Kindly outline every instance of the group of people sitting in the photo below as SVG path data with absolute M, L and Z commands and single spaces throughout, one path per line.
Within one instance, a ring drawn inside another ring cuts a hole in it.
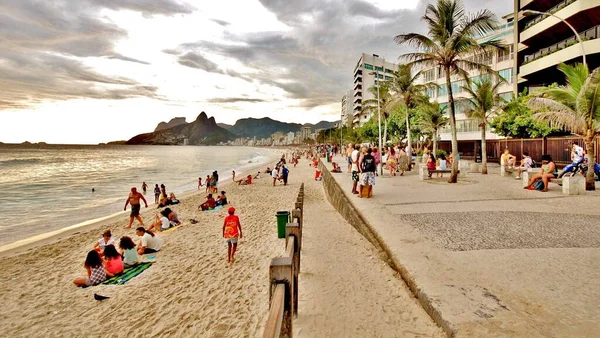
M 234 179 L 236 178 L 236 172 L 234 171 L 232 171 L 232 181 L 238 184 L 239 185 L 248 185 L 252 184 L 253 177 L 252 176 L 253 175 L 248 175 L 244 178 L 238 180 Z M 260 178 L 261 174 L 259 170 L 258 172 L 254 177 L 256 179 Z
M 172 192 L 168 195 L 167 196 L 166 188 L 164 184 L 161 184 L 159 189 L 158 184 L 157 184 L 154 191 L 155 193 L 155 203 L 158 199 L 158 207 L 156 208 L 162 208 L 169 205 L 174 205 L 179 204 L 179 200 L 178 200 L 173 192 Z
M 225 191 L 221 191 L 221 194 L 216 198 L 218 199 L 214 199 L 213 194 L 209 194 L 205 197 L 206 201 L 199 205 L 198 209 L 201 209 L 202 211 L 211 210 L 215 209 L 218 206 L 224 206 L 228 204 L 226 193 Z
M 439 171 L 448 169 L 448 162 L 446 157 L 442 152 L 437 160 L 434 155 L 431 151 L 427 156 L 426 164 L 428 171 L 428 177 L 431 178 L 433 173 L 431 172 L 437 170 Z M 443 173 L 436 173 L 436 177 L 443 177 Z
M 167 207 L 155 215 L 155 220 L 153 224 L 148 227 L 148 230 L 152 230 L 155 229 L 160 232 L 168 229 L 172 227 L 180 225 L 181 223 L 179 220 L 176 212 Z
M 162 239 L 157 235 L 141 226 L 136 229 L 136 234 L 140 239 L 137 245 L 129 236 L 124 236 L 120 238 L 117 249 L 110 230 L 106 230 L 98 241 L 94 245 L 93 250 L 89 251 L 84 262 L 84 266 L 87 271 L 86 276 L 77 278 L 72 282 L 77 286 L 86 287 L 100 284 L 109 278 L 122 274 L 125 268 L 132 267 L 139 263 L 139 255 L 141 255 L 158 252 L 162 246 Z

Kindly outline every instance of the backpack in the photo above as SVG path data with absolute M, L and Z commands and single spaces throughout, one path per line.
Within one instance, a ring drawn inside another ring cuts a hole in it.
M 533 184 L 533 188 L 536 190 L 542 191 L 544 188 L 544 184 L 542 180 L 540 179 L 539 179 Z

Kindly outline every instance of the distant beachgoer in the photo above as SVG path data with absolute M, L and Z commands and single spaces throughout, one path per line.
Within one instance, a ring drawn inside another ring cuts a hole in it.
M 284 165 L 283 164 L 281 171 L 281 176 L 283 180 L 284 186 L 286 186 L 287 185 L 289 172 L 288 168 Z
M 104 253 L 106 274 L 109 278 L 119 274 L 123 272 L 124 268 L 122 257 L 117 251 L 114 245 L 111 244 L 106 246 Z
M 216 170 L 213 172 L 212 187 L 212 193 L 214 193 L 214 194 L 218 193 L 218 180 L 219 178 L 218 173 Z
M 235 208 L 231 206 L 228 210 L 228 216 L 224 219 L 223 232 L 223 236 L 228 246 L 228 256 L 227 263 L 232 263 L 236 261 L 234 256 L 237 248 L 238 240 L 242 238 L 242 230 L 240 221 L 238 216 L 234 215 L 235 213 Z
M 278 178 L 278 169 L 276 168 L 271 171 L 271 176 L 273 179 L 273 186 L 277 185 L 276 184 L 276 182 Z
M 247 175 L 245 179 L 241 179 L 234 182 L 238 184 L 239 185 L 247 185 L 252 184 L 252 177 L 251 175 Z
M 272 171 L 269 166 L 268 168 L 267 166 L 267 169 L 266 169 L 265 173 L 270 176 Z
M 236 182 L 235 181 L 236 172 L 234 171 L 232 171 L 232 181 Z
M 198 190 L 200 190 L 200 186 L 201 187 L 203 186 L 202 182 L 202 178 L 200 176 L 198 179 Z
M 258 172 L 254 177 L 254 179 L 260 179 L 261 177 L 261 173 L 259 170 Z
M 123 258 L 123 263 L 125 268 L 132 267 L 138 263 L 138 257 L 135 244 L 131 238 L 127 236 L 122 236 L 119 242 L 120 255 L 121 254 Z
M 102 239 L 101 237 L 94 245 L 94 249 L 96 249 L 101 250 L 98 252 L 102 254 L 102 253 L 107 245 L 111 245 L 114 244 L 114 240 L 112 237 L 111 231 L 110 230 L 106 230 L 102 235 Z
M 138 192 L 136 188 L 132 186 L 131 191 L 125 203 L 124 210 L 128 209 L 126 205 L 131 204 L 130 220 L 129 225 L 125 228 L 131 228 L 132 225 L 135 217 L 141 225 L 144 226 L 143 220 L 140 215 L 140 209 L 141 207 L 140 202 L 140 198 L 145 204 L 146 209 L 148 206 L 147 202 L 142 194 Z
M 148 185 L 145 183 L 147 182 L 143 182 L 142 187 L 143 192 L 144 196 L 146 194 Z
M 87 271 L 87 276 L 75 279 L 73 282 L 76 286 L 90 286 L 97 285 L 105 281 L 107 277 L 104 265 L 102 260 L 98 252 L 94 250 L 88 252 L 84 265 Z
M 359 145 L 356 145 L 354 149 L 351 154 L 351 159 L 352 165 L 351 163 L 352 181 L 352 194 L 356 194 L 360 193 L 357 190 L 357 186 L 359 179 L 359 170 L 358 166 L 359 154 Z
M 208 194 L 207 198 L 206 196 L 206 201 L 199 206 L 199 210 L 200 209 L 203 211 L 207 210 L 211 210 L 215 208 L 216 206 L 216 202 L 212 194 Z
M 228 201 L 227 200 L 226 192 L 225 191 L 221 191 L 221 194 L 217 197 L 216 204 L 216 205 L 220 205 L 222 206 L 227 205 Z
M 161 191 L 158 185 L 159 184 L 156 184 L 154 189 L 155 203 L 156 204 L 160 203 L 159 202 L 159 199 Z
M 92 193 L 96 192 L 95 191 L 95 188 L 92 188 Z
M 205 182 L 206 186 L 205 192 L 208 193 L 209 193 L 211 188 L 212 182 L 212 177 L 211 175 L 207 175 Z
M 155 221 L 149 226 L 147 230 L 149 231 L 153 231 L 155 229 L 160 232 L 168 229 L 172 226 L 171 225 L 167 216 L 163 215 L 162 212 L 155 215 Z
M 141 255 L 158 252 L 162 246 L 162 241 L 160 237 L 156 234 L 151 231 L 147 230 L 143 227 L 137 227 L 136 230 L 136 235 L 141 237 L 140 241 L 137 246 L 138 254 Z
M 168 218 L 169 222 L 171 227 L 180 225 L 181 223 L 178 218 L 177 213 L 169 208 L 165 208 L 165 209 L 161 211 L 161 215 L 162 215 Z

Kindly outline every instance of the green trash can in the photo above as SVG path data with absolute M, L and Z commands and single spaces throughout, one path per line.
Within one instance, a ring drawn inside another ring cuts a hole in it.
M 331 161 L 331 157 L 329 153 L 328 152 L 326 156 L 326 160 L 329 164 Z
M 278 238 L 285 238 L 286 226 L 289 221 L 289 217 L 290 213 L 289 211 L 278 211 L 276 215 L 277 221 L 277 230 Z

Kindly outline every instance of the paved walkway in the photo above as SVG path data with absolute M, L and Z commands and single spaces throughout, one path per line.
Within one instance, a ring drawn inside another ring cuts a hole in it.
M 344 189 L 346 195 L 359 211 L 386 248 L 424 304 L 431 307 L 430 312 L 437 321 L 459 336 L 502 336 L 599 337 L 600 331 L 600 191 L 588 192 L 582 196 L 563 196 L 560 187 L 551 184 L 549 193 L 523 190 L 520 181 L 499 175 L 499 168 L 492 167 L 490 175 L 484 176 L 475 172 L 453 185 L 446 183 L 447 179 L 420 181 L 415 170 L 402 177 L 377 177 L 374 199 L 360 199 L 349 193 L 351 185 L 349 173 L 332 175 Z
M 445 337 L 442 329 L 438 327 L 424 310 L 397 273 L 382 260 L 377 250 L 340 216 L 326 199 L 321 182 L 311 181 L 309 177 L 314 176 L 314 170 L 300 166 L 294 169 L 294 175 L 301 175 L 308 178 L 305 182 L 305 223 L 303 233 L 303 242 L 301 268 L 299 279 L 299 316 L 294 322 L 294 337 Z

